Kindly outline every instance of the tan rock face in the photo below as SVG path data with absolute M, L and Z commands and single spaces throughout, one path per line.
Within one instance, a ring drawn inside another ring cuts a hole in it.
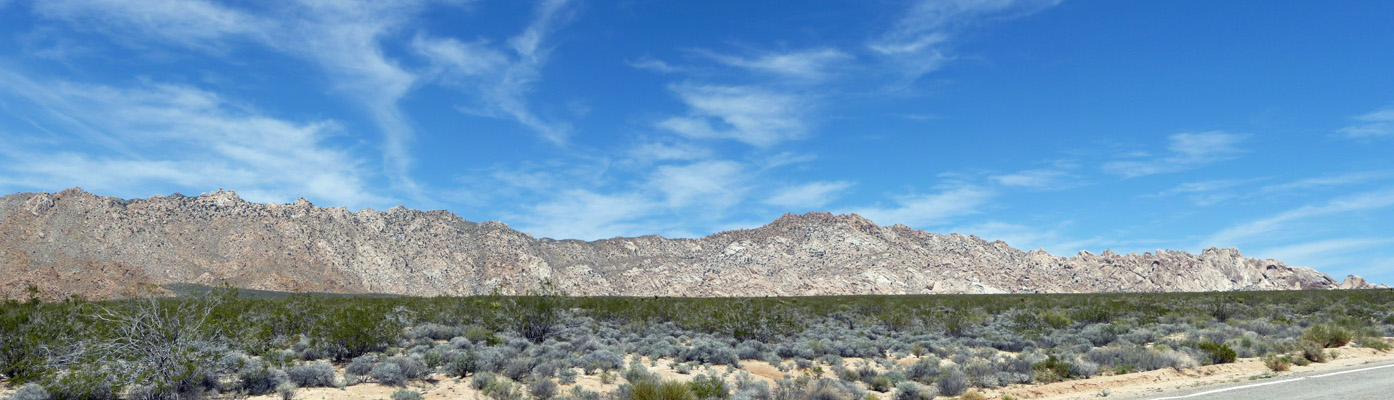
M 52 298 L 78 293 L 101 299 L 129 291 L 137 282 L 218 284 L 226 282 L 245 288 L 294 291 L 375 292 L 424 296 L 485 294 L 500 286 L 506 292 L 520 292 L 548 277 L 568 292 L 579 295 L 706 296 L 975 293 L 1349 289 L 1376 287 L 1353 275 L 1341 283 L 1310 268 L 1287 266 L 1278 261 L 1245 258 L 1235 249 L 1207 249 L 1199 255 L 1176 251 L 1122 255 L 1109 252 L 1059 257 L 1040 251 L 1026 252 L 971 236 L 933 234 L 900 225 L 881 227 L 859 216 L 822 213 L 787 215 L 756 229 L 723 232 L 697 239 L 668 239 L 656 236 L 586 241 L 534 238 L 498 222 L 472 223 L 446 211 L 417 211 L 398 207 L 385 211 L 317 207 L 302 199 L 291 204 L 250 204 L 228 190 L 192 197 L 176 195 L 129 201 L 70 189 L 56 194 L 24 193 L 0 197 L 0 294 L 18 297 L 27 284 L 37 284 Z

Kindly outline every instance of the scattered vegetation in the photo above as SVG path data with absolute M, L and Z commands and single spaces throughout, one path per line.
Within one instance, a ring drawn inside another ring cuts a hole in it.
M 364 297 L 268 294 L 223 288 L 178 298 L 141 298 L 107 302 L 16 300 L 0 301 L 0 380 L 18 390 L 14 399 L 164 399 L 205 397 L 208 393 L 294 396 L 298 388 L 346 386 L 369 382 L 405 388 L 434 374 L 462 379 L 493 400 L 554 399 L 600 400 L 603 394 L 559 387 L 583 377 L 622 384 L 615 396 L 628 399 L 847 400 L 916 400 L 970 395 L 1012 384 L 1052 382 L 1093 376 L 1233 362 L 1242 357 L 1260 357 L 1273 372 L 1331 358 L 1330 348 L 1353 344 L 1383 351 L 1391 347 L 1383 338 L 1394 334 L 1394 290 L 1291 292 L 1014 295 L 875 296 L 748 298 L 569 297 L 544 282 L 523 296 L 494 295 L 458 298 Z M 735 368 L 746 362 L 768 362 L 788 374 L 771 385 L 740 378 Z M 660 361 L 691 382 L 666 382 L 648 371 Z M 404 388 L 392 394 L 395 399 L 415 393 Z M 915 356 L 907 366 L 891 361 Z

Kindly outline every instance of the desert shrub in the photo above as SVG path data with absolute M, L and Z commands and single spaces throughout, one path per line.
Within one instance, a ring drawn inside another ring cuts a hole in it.
M 388 362 L 383 362 L 374 367 L 370 372 L 369 376 L 375 381 L 382 385 L 393 386 L 406 386 L 407 378 L 399 364 Z
M 1183 369 L 1195 366 L 1195 361 L 1187 354 L 1171 350 L 1159 350 L 1155 348 L 1147 348 L 1140 345 L 1125 345 L 1091 349 L 1085 356 L 1089 360 L 1095 363 L 1109 366 L 1117 370 L 1134 370 L 1147 371 L 1165 368 Z
M 735 350 L 728 345 L 714 340 L 696 340 L 691 347 L 681 350 L 677 358 L 678 362 L 697 361 L 706 364 L 715 364 L 736 365 L 739 359 Z
M 35 299 L 25 303 L 10 300 L 0 304 L 0 377 L 8 378 L 10 384 L 20 384 L 37 380 L 49 372 L 49 367 L 47 351 L 50 343 L 55 338 L 44 325 L 46 319 L 42 318 L 42 303 Z
M 524 394 L 514 382 L 504 377 L 497 377 L 481 389 L 481 393 L 495 400 L 521 400 Z
M 99 372 L 78 369 L 80 370 L 71 370 L 59 375 L 46 377 L 41 385 L 49 394 L 51 399 L 56 400 L 116 400 L 118 397 L 116 392 L 117 388 L 113 378 Z
M 726 399 L 729 395 L 729 391 L 725 383 L 720 377 L 714 376 L 697 375 L 693 380 L 688 383 L 691 392 L 700 399 Z
M 497 302 L 502 305 L 501 315 L 503 324 L 534 343 L 540 343 L 548 337 L 555 329 L 557 323 L 561 317 L 562 303 L 567 295 L 549 280 L 541 281 L 537 288 L 529 289 L 527 293 L 521 296 L 512 296 Z
M 295 397 L 295 393 L 298 391 L 299 387 L 292 382 L 283 382 L 276 387 L 275 392 L 282 400 L 293 400 Z
M 868 383 L 868 388 L 878 392 L 887 392 L 893 387 L 893 381 L 887 376 L 881 375 L 883 376 L 877 376 L 871 379 Z
M 1317 324 L 1309 327 L 1304 332 L 1302 336 L 1303 340 L 1315 343 L 1325 348 L 1341 347 L 1349 343 L 1353 340 L 1353 335 L 1351 331 L 1339 326 L 1332 324 Z
M 493 331 L 483 327 L 477 326 L 472 326 L 465 329 L 464 338 L 470 342 L 477 343 L 481 343 L 488 346 L 495 346 L 503 343 L 503 340 Z
M 378 355 L 372 354 L 368 354 L 354 358 L 346 367 L 346 373 L 349 374 L 361 376 L 365 376 L 369 374 L 373 368 L 380 359 Z
M 584 356 L 580 360 L 581 366 L 589 370 L 595 369 L 606 370 L 618 370 L 623 364 L 623 358 L 617 354 L 609 350 L 601 349 L 592 352 Z
M 905 369 L 905 374 L 908 379 L 914 380 L 920 382 L 928 382 L 941 373 L 940 362 L 938 358 L 931 355 L 920 359 L 914 364 L 912 364 Z
M 601 394 L 597 392 L 589 391 L 578 385 L 579 386 L 573 386 L 569 394 L 569 400 L 601 400 L 602 398 Z
M 427 323 L 412 328 L 409 332 L 409 337 L 414 338 L 426 338 L 434 340 L 449 340 L 464 333 L 460 327 L 452 327 L 434 323 Z
M 1108 323 L 1097 323 L 1086 326 L 1079 334 L 1095 346 L 1103 346 L 1112 343 L 1117 340 L 1119 333 L 1119 328 L 1115 325 Z
M 736 347 L 738 357 L 742 360 L 760 360 L 764 358 L 766 352 L 765 343 L 754 340 L 746 340 Z
M 938 395 L 936 387 L 927 387 L 918 383 L 906 381 L 896 385 L 896 391 L 894 400 L 931 400 Z
M 1286 356 L 1279 356 L 1270 354 L 1264 356 L 1261 358 L 1266 367 L 1275 372 L 1288 371 L 1292 364 L 1291 359 Z
M 477 370 L 476 364 L 477 356 L 473 351 L 457 351 L 447 352 L 444 358 L 444 366 L 443 371 L 447 376 L 462 377 L 474 372 Z
M 477 390 L 481 390 L 486 387 L 496 379 L 495 374 L 488 372 L 483 372 L 474 375 L 470 382 L 470 387 L 471 387 Z
M 558 378 L 561 384 L 571 384 L 575 383 L 578 374 L 576 370 L 571 368 L 564 368 L 558 372 Z
M 536 400 L 547 400 L 555 397 L 558 393 L 558 384 L 549 378 L 537 376 L 533 380 L 528 386 L 528 391 Z
M 842 368 L 837 370 L 837 376 L 842 380 L 848 382 L 856 382 L 860 380 L 860 375 L 855 369 L 847 368 Z
M 766 382 L 743 378 L 736 381 L 736 389 L 734 394 L 730 397 L 735 400 L 771 400 L 771 391 L 769 386 Z
M 541 362 L 534 366 L 531 372 L 534 377 L 544 377 L 548 378 L 555 377 L 559 369 L 559 361 L 549 361 L 545 362 Z
M 1381 351 L 1387 351 L 1391 349 L 1391 346 L 1388 342 L 1381 338 L 1375 337 L 1363 337 L 1356 341 L 1357 345 L 1361 347 L 1369 348 Z
M 956 396 L 963 393 L 969 386 L 968 377 L 956 367 L 950 367 L 936 383 L 941 395 L 950 396 Z
M 327 362 L 322 361 L 318 362 L 305 364 L 293 367 L 287 371 L 288 376 L 290 380 L 300 387 L 332 387 L 334 382 L 335 372 L 332 366 Z
M 414 390 L 406 389 L 400 389 L 393 392 L 390 397 L 391 400 L 422 400 L 423 398 L 421 393 Z
M 1327 354 L 1319 343 L 1311 341 L 1302 341 L 1298 346 L 1303 358 L 1308 361 L 1322 363 L 1327 361 Z
M 273 393 L 277 387 L 283 383 L 288 382 L 290 378 L 283 370 L 266 366 L 255 359 L 242 366 L 238 373 L 238 378 L 240 385 L 240 389 L 251 395 L 261 395 Z
M 623 400 L 698 400 L 696 394 L 691 391 L 690 386 L 681 382 L 651 379 L 628 383 L 617 390 L 616 397 Z
M 345 306 L 331 311 L 316 324 L 311 325 L 310 334 L 314 347 L 323 349 L 324 353 L 338 361 L 347 360 L 372 352 L 382 351 L 388 344 L 395 343 L 401 330 L 399 322 L 387 316 L 383 310 L 365 307 Z
M 520 357 L 509 360 L 501 370 L 497 372 L 516 381 L 520 381 L 530 375 L 534 367 L 535 360 L 527 357 Z
M 1237 354 L 1230 346 L 1208 341 L 1199 343 L 1197 346 L 1208 355 L 1208 360 L 1210 364 L 1222 364 L 1235 362 Z
M 1099 365 L 1089 361 L 1073 358 L 1068 363 L 1069 377 L 1089 378 L 1095 375 L 1099 372 Z
M 520 352 L 515 348 L 504 345 L 499 346 L 492 346 L 486 347 L 478 351 L 475 362 L 477 371 L 503 372 L 509 362 L 519 357 Z
M 181 301 L 149 298 L 101 307 L 94 317 L 108 326 L 110 330 L 105 338 L 89 345 L 75 355 L 74 361 L 99 365 L 120 365 L 122 371 L 111 376 L 116 386 L 145 386 L 158 396 L 175 396 L 198 393 L 216 382 L 215 376 L 219 360 L 228 352 L 219 331 L 212 326 L 215 322 L 212 316 L 215 308 L 231 298 L 231 291 Z
M 50 400 L 51 397 L 48 391 L 38 384 L 31 383 L 25 385 L 13 394 L 6 398 L 6 400 Z
M 625 369 L 622 374 L 626 381 L 631 382 L 635 382 L 643 380 L 650 380 L 657 379 L 657 375 L 650 373 L 644 365 L 636 359 L 630 363 L 629 368 Z

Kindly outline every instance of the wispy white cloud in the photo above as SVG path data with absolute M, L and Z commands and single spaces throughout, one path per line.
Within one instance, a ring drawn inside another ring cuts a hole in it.
M 819 181 L 785 187 L 779 190 L 769 197 L 763 203 L 783 208 L 790 211 L 795 210 L 807 210 L 821 208 L 842 194 L 846 189 L 851 187 L 854 183 L 845 181 Z
M 925 227 L 943 224 L 970 214 L 974 214 L 996 194 L 991 191 L 977 186 L 961 186 L 927 194 L 912 194 L 894 197 L 894 205 L 854 208 L 849 211 L 870 219 L 881 225 L 900 224 L 916 227 Z
M 1232 189 L 1259 181 L 1264 179 L 1219 179 L 1195 182 L 1186 182 L 1155 194 L 1154 196 L 1164 197 L 1169 196 L 1184 196 L 1195 205 L 1202 206 L 1210 206 L 1241 197 L 1246 197 L 1245 194 Z
M 699 53 L 720 63 L 757 72 L 792 78 L 815 80 L 826 78 L 837 64 L 851 60 L 852 56 L 839 50 L 828 48 L 810 50 L 779 53 L 775 52 L 762 54 L 752 57 L 742 57 L 719 54 L 703 50 Z
M 415 85 L 416 77 L 385 56 L 381 46 L 383 38 L 403 26 L 427 4 L 427 0 L 374 2 L 287 2 L 272 10 L 259 12 L 198 0 L 59 0 L 39 3 L 36 8 L 42 16 L 70 21 L 79 29 L 93 29 L 107 34 L 120 43 L 130 37 L 151 39 L 184 47 L 220 53 L 240 42 L 257 43 L 286 54 L 313 62 L 327 73 L 335 90 L 341 91 L 365 110 L 383 134 L 384 167 L 399 189 L 420 197 L 420 189 L 408 173 L 414 160 L 407 148 L 416 134 L 396 103 Z
M 646 164 L 658 161 L 682 161 L 704 159 L 713 157 L 715 153 L 711 148 L 690 143 L 678 142 L 646 142 L 631 148 L 628 153 L 630 159 L 642 164 Z
M 1206 246 L 1229 247 L 1284 229 L 1290 224 L 1305 219 L 1316 217 L 1343 214 L 1352 212 L 1378 209 L 1394 206 L 1394 187 L 1380 190 L 1370 191 L 1331 200 L 1323 204 L 1305 206 L 1280 213 L 1276 215 L 1239 224 L 1222 230 L 1210 236 L 1206 241 Z
M 571 127 L 566 123 L 548 120 L 533 112 L 528 99 L 534 85 L 541 79 L 540 70 L 546 63 L 551 50 L 544 45 L 546 38 L 570 18 L 571 12 L 567 0 L 547 0 L 538 5 L 532 21 L 523 31 L 505 42 L 506 51 L 491 43 L 481 40 L 466 42 L 451 38 L 436 38 L 419 33 L 413 40 L 411 49 L 431 62 L 434 77 L 445 83 L 461 87 L 476 98 L 477 104 L 461 108 L 467 113 L 497 118 L 510 118 L 536 132 L 549 141 L 559 144 L 564 143 L 571 132 Z
M 1355 123 L 1339 130 L 1339 132 L 1349 138 L 1358 139 L 1367 139 L 1394 136 L 1394 107 L 1389 107 L 1373 112 L 1355 117 Z
M 661 193 L 664 201 L 671 208 L 681 208 L 693 206 L 722 209 L 729 207 L 741 201 L 746 192 L 746 182 L 748 175 L 744 165 L 733 161 L 721 160 L 710 160 L 681 165 L 666 165 L 658 167 L 649 178 L 648 186 Z
M 964 29 L 981 23 L 987 20 L 998 20 L 1014 18 L 1032 14 L 1057 5 L 1062 0 L 920 0 L 913 5 L 907 13 L 880 37 L 869 42 L 867 46 L 870 50 L 887 58 L 910 80 L 917 79 L 925 74 L 941 68 L 943 64 L 952 59 L 949 49 L 953 39 Z
M 650 57 L 643 57 L 635 61 L 628 62 L 628 65 L 634 68 L 661 73 L 672 73 L 680 71 L 681 69 L 671 65 L 667 62 Z
M 225 50 L 225 45 L 222 41 L 230 37 L 253 37 L 259 40 L 270 40 L 269 32 L 284 28 L 271 21 L 208 1 L 192 0 L 55 0 L 34 2 L 34 11 L 46 17 L 85 22 L 80 28 L 98 30 L 117 37 L 133 34 L 140 37 L 156 39 L 187 47 L 205 50 Z
M 658 123 L 659 127 L 689 138 L 700 139 L 730 139 L 761 147 L 767 147 L 786 141 L 803 137 L 808 129 L 802 119 L 807 107 L 806 100 L 797 96 L 757 87 L 685 84 L 669 86 L 689 108 L 689 115 L 669 118 Z
M 63 101 L 46 102 L 42 96 L 35 106 L 48 111 L 40 123 L 83 124 L 110 138 L 130 145 L 122 152 L 88 142 L 84 135 L 56 135 L 47 143 L 3 147 L 0 154 L 9 160 L 0 166 L 8 177 L 6 185 L 50 190 L 54 181 L 100 191 L 128 193 L 131 187 L 168 187 L 210 190 L 221 186 L 235 189 L 249 200 L 287 202 L 301 196 L 346 206 L 381 206 L 389 200 L 366 185 L 360 160 L 347 151 L 327 146 L 324 141 L 342 130 L 332 121 L 294 122 L 272 118 L 229 101 L 216 94 L 187 86 L 156 84 L 125 88 L 57 81 L 43 84 L 52 97 Z M 10 80 L 17 74 L 0 72 L 0 80 Z
M 1258 250 L 1251 253 L 1266 258 L 1278 259 L 1290 264 L 1308 266 L 1321 264 L 1323 260 L 1330 260 L 1334 257 L 1339 257 L 1351 251 L 1394 244 L 1394 238 L 1362 237 L 1331 239 L 1300 243 Z
M 1067 172 L 1053 169 L 1033 169 L 1029 170 L 1024 170 L 1009 174 L 991 176 L 990 179 L 1002 185 L 1007 186 L 1041 190 L 1046 189 L 1060 189 L 1068 187 L 1073 185 L 1067 180 L 1072 176 Z
M 572 189 L 548 200 L 525 207 L 524 212 L 509 218 L 520 222 L 518 229 L 535 235 L 560 239 L 576 239 L 593 240 L 640 232 L 651 233 L 656 226 L 642 222 L 645 217 L 651 215 L 661 205 L 637 193 L 604 194 L 582 189 Z
M 1357 172 L 1307 178 L 1289 182 L 1265 186 L 1260 190 L 1265 193 L 1283 193 L 1299 191 L 1305 191 L 1324 188 L 1364 184 L 1387 179 L 1394 178 L 1394 171 L 1361 171 Z
M 1104 164 L 1102 168 L 1105 172 L 1131 178 L 1156 174 L 1179 172 L 1199 167 L 1203 165 L 1234 158 L 1244 152 L 1236 146 L 1245 139 L 1248 135 L 1228 133 L 1220 131 L 1211 131 L 1196 133 L 1179 133 L 1168 137 L 1167 155 L 1148 159 L 1136 159 L 1115 161 Z

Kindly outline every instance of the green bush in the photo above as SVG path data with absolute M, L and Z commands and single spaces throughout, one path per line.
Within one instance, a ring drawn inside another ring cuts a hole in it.
M 1345 328 L 1332 324 L 1317 324 L 1309 327 L 1302 335 L 1302 339 L 1308 341 L 1315 343 L 1325 348 L 1341 347 L 1349 343 L 1353 340 L 1353 333 Z
M 1388 351 L 1391 349 L 1391 345 L 1387 341 L 1382 338 L 1374 337 L 1363 337 L 1356 342 L 1361 347 L 1369 348 L 1381 351 Z
M 1237 352 L 1227 345 L 1207 341 L 1199 343 L 1197 346 L 1207 354 L 1210 364 L 1222 364 L 1234 362 L 1237 358 Z
M 388 318 L 387 310 L 375 308 L 355 306 L 344 306 L 330 312 L 322 321 L 310 329 L 316 347 L 323 348 L 335 361 L 345 361 L 367 353 L 383 351 L 390 344 L 395 343 L 402 331 L 400 324 Z
M 1264 356 L 1261 358 L 1264 364 L 1273 372 L 1280 372 L 1289 370 L 1292 364 L 1291 358 L 1285 355 L 1281 356 L 1270 354 Z
M 423 398 L 421 393 L 413 390 L 407 389 L 400 389 L 393 392 L 391 396 L 391 400 L 422 400 Z
M 630 383 L 620 390 L 618 398 L 622 400 L 699 400 L 698 396 L 691 390 L 690 386 L 681 382 L 650 379 Z
M 724 399 L 729 396 L 729 391 L 724 381 L 720 378 L 716 376 L 709 376 L 697 375 L 689 384 L 691 392 L 701 399 L 711 399 L 715 398 Z

